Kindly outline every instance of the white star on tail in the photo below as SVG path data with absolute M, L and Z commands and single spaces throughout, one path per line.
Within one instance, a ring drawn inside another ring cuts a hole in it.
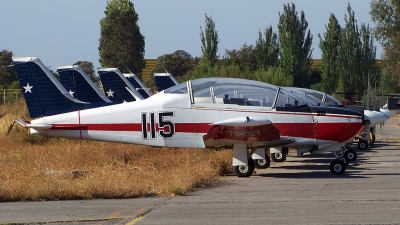
M 72 92 L 71 88 L 70 91 L 68 93 L 73 97 L 74 92 Z
M 29 92 L 32 93 L 31 88 L 32 90 L 33 86 L 29 86 L 29 83 L 27 83 L 27 86 L 22 87 L 25 89 L 25 93 Z
M 108 96 L 106 97 L 111 97 L 109 96 L 113 97 L 113 93 L 114 93 L 110 88 L 108 92 L 106 92 Z

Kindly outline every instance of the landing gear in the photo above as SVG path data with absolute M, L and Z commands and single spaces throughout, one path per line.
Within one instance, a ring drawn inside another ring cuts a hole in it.
M 255 164 L 255 168 L 260 169 L 265 169 L 269 167 L 270 165 L 270 158 L 267 154 L 265 158 L 266 159 L 254 159 Z
M 272 161 L 277 162 L 284 162 L 286 159 L 286 157 L 288 153 L 288 149 L 287 147 L 283 147 L 280 152 L 270 153 Z
M 368 147 L 368 143 L 367 141 L 363 139 L 359 139 L 358 146 L 359 149 L 362 150 L 366 150 Z
M 271 153 L 271 157 L 272 161 L 277 162 L 284 162 L 286 158 L 286 155 L 284 153 L 280 152 L 278 153 Z
M 332 162 L 331 161 L 330 168 L 330 172 L 334 175 L 341 175 L 345 172 L 346 168 L 345 164 L 341 161 L 342 160 L 337 159 Z
M 354 150 L 350 149 L 346 151 L 345 150 L 344 156 L 348 158 L 349 161 L 355 161 L 357 158 L 357 154 Z
M 248 177 L 252 175 L 255 168 L 255 163 L 252 158 L 248 159 L 248 165 L 245 165 L 233 166 L 233 170 L 236 176 L 239 177 Z
M 350 161 L 347 157 L 348 156 L 344 155 L 340 157 L 339 160 L 343 162 L 346 167 L 349 165 Z

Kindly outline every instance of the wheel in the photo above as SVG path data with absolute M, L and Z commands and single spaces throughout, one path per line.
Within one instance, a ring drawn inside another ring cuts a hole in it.
M 350 149 L 351 150 L 347 150 L 345 153 L 345 155 L 349 160 L 350 161 L 355 161 L 357 158 L 357 154 L 354 150 Z
M 366 140 L 360 139 L 358 143 L 358 148 L 361 150 L 366 150 L 368 147 L 368 142 Z
M 267 154 L 265 159 L 256 159 L 254 160 L 255 164 L 255 168 L 260 169 L 265 169 L 269 167 L 270 165 L 270 158 Z
M 343 162 L 346 168 L 349 164 L 350 162 L 350 160 L 346 157 L 348 156 L 344 155 L 338 159 Z
M 272 161 L 277 162 L 281 162 L 285 161 L 286 157 L 286 153 L 285 155 L 283 152 L 280 152 L 276 153 L 272 153 L 270 154 L 271 156 Z
M 345 172 L 346 168 L 346 167 L 342 161 L 337 159 L 332 162 L 331 161 L 330 168 L 330 172 L 334 175 L 341 175 Z
M 247 177 L 251 176 L 255 168 L 255 163 L 253 159 L 249 159 L 248 161 L 248 165 L 246 165 L 234 166 L 233 169 L 234 172 L 237 177 Z

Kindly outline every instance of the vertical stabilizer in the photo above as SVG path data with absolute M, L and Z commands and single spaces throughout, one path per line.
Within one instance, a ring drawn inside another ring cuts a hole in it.
M 72 97 L 70 94 L 44 65 L 38 57 L 28 57 L 24 58 L 13 58 L 13 64 L 15 68 L 19 79 L 22 92 L 26 101 L 31 118 L 47 116 L 85 109 L 102 106 L 98 104 L 96 105 L 80 101 Z
M 57 73 L 59 74 L 60 80 L 65 89 L 68 90 L 71 95 L 72 96 L 82 101 L 87 102 L 106 102 L 111 103 L 112 101 L 105 96 L 101 91 L 89 77 L 82 69 L 81 67 L 77 65 L 71 66 L 57 67 Z
M 167 73 L 154 73 L 154 77 L 156 82 L 157 88 L 158 86 L 158 91 L 162 91 L 168 88 L 176 85 L 179 84 L 176 79 L 171 75 L 173 74 Z
M 115 68 L 98 68 L 98 73 L 100 77 L 103 87 L 105 93 L 108 98 L 113 102 L 126 101 L 126 102 L 142 100 L 143 98 L 136 89 L 127 79 L 120 71 L 119 69 Z M 132 91 L 130 93 L 126 88 L 126 87 Z
M 136 75 L 131 73 L 132 74 L 123 74 L 127 79 L 139 93 L 139 94 L 145 99 L 151 96 L 152 95 L 148 88 L 144 85 Z

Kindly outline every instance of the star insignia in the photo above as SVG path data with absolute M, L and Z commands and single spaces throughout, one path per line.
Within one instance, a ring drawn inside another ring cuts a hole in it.
M 107 97 L 111 97 L 109 96 L 113 97 L 113 93 L 114 93 L 110 88 L 108 92 L 105 93 L 107 93 Z
M 68 93 L 73 97 L 74 92 L 72 92 L 71 88 L 70 91 Z
M 25 89 L 25 93 L 29 92 L 32 93 L 31 88 L 32 90 L 33 86 L 29 86 L 29 83 L 27 83 L 27 86 L 22 87 Z

